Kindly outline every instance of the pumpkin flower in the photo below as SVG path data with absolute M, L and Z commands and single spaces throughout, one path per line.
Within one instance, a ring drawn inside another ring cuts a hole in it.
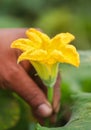
M 31 28 L 26 31 L 27 38 L 21 38 L 14 41 L 13 42 L 11 45 L 12 48 L 16 48 L 20 49 L 23 53 L 19 56 L 18 61 L 18 63 L 23 60 L 29 60 L 30 62 L 34 67 L 37 73 L 40 77 L 46 86 L 48 86 L 48 88 L 52 88 L 54 85 L 55 84 L 58 72 L 58 69 L 59 63 L 67 63 L 75 66 L 78 67 L 80 62 L 79 58 L 79 54 L 78 53 L 73 45 L 70 45 L 68 44 L 76 38 L 71 34 L 67 32 L 68 33 L 62 33 L 58 34 L 52 38 L 49 37 L 45 34 L 36 29 L 32 28 Z

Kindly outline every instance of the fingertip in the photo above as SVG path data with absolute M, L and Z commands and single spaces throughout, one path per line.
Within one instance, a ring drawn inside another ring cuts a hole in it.
M 39 105 L 37 111 L 37 115 L 44 118 L 49 117 L 52 113 L 52 106 L 49 104 L 44 104 L 46 103 Z

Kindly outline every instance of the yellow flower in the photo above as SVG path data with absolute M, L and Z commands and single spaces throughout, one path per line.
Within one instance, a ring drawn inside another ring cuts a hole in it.
M 77 67 L 78 67 L 80 62 L 79 57 L 79 55 L 76 49 L 73 45 L 70 45 L 68 44 L 76 38 L 71 34 L 69 33 L 61 33 L 52 38 L 52 39 L 45 34 L 33 28 L 31 28 L 26 31 L 26 34 L 28 38 L 21 38 L 13 42 L 11 46 L 13 48 L 17 48 L 23 51 L 23 53 L 19 56 L 18 61 L 19 62 L 23 60 L 29 60 L 36 70 L 38 74 L 43 81 L 46 85 L 53 86 L 56 80 L 58 69 L 58 64 L 61 63 L 68 63 L 73 65 Z

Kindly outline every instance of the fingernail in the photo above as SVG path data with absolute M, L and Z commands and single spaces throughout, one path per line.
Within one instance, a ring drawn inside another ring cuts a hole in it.
M 52 109 L 51 105 L 47 104 L 49 105 L 45 104 L 41 104 L 38 108 L 37 112 L 39 116 L 46 117 L 50 116 L 52 113 Z

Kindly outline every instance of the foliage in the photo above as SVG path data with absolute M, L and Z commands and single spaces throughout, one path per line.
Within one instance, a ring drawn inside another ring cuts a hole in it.
M 74 42 L 74 43 L 78 49 L 89 49 L 91 46 L 91 36 L 90 38 L 91 30 L 91 19 L 90 14 L 91 10 L 90 5 L 91 5 L 91 1 L 89 0 L 87 2 L 80 0 L 76 0 L 75 2 L 71 0 L 67 1 L 69 0 L 62 1 L 64 0 L 49 0 L 51 1 L 45 0 L 22 0 L 1 0 L 0 3 L 0 26 L 1 28 L 18 27 L 34 27 L 41 28 L 44 32 L 50 34 L 48 35 L 53 36 L 58 33 L 63 32 L 69 32 L 75 35 L 76 37 L 76 42 Z
M 18 121 L 20 117 L 19 116 L 20 112 L 19 107 L 16 101 L 13 96 L 8 93 L 10 92 L 4 92 L 0 90 L 0 128 L 1 130 L 9 128 L 15 125 L 16 125 L 16 124 Z
M 90 130 L 91 126 L 91 122 L 90 124 L 91 120 L 91 94 L 89 93 L 81 93 L 77 95 L 73 98 L 75 99 L 75 104 L 73 108 L 72 116 L 70 120 L 64 127 L 54 128 L 50 128 L 42 127 L 39 125 L 37 125 L 37 130 Z

